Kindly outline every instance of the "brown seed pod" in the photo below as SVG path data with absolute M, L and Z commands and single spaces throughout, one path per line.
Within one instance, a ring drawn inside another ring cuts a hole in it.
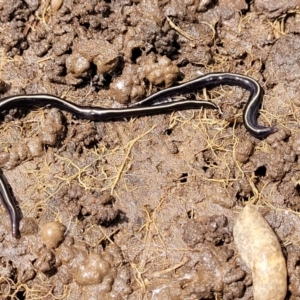
M 234 241 L 241 257 L 252 271 L 253 285 L 253 292 L 254 300 L 284 300 L 287 292 L 287 274 L 286 263 L 282 253 L 280 245 L 276 235 L 270 226 L 260 213 L 251 205 L 247 205 L 237 219 L 234 225 L 233 231 Z
M 64 0 L 51 0 L 51 6 L 52 10 L 58 11 L 62 5 L 63 1 Z

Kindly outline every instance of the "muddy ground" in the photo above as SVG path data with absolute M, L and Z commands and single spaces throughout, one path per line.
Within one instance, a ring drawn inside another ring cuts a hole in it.
M 288 274 L 288 299 L 300 299 L 300 219 L 300 171 L 298 159 L 300 152 L 300 17 L 296 1 L 240 1 L 124 0 L 116 1 L 24 0 L 0 0 L 0 97 L 22 94 L 50 93 L 84 106 L 124 107 L 166 87 L 190 80 L 202 74 L 217 71 L 241 73 L 257 79 L 265 93 L 258 123 L 275 127 L 279 130 L 264 140 L 255 139 L 246 130 L 242 121 L 242 111 L 250 93 L 241 88 L 224 86 L 183 96 L 211 100 L 221 107 L 222 114 L 215 110 L 190 110 L 111 122 L 92 122 L 77 118 L 68 113 L 52 107 L 17 108 L 2 113 L 0 144 L 0 165 L 12 189 L 22 217 L 20 240 L 12 237 L 9 217 L 2 204 L 0 208 L 0 299 L 252 299 L 252 279 L 250 271 L 241 260 L 233 242 L 232 228 L 236 217 L 246 203 L 255 203 L 277 235 L 287 262 Z

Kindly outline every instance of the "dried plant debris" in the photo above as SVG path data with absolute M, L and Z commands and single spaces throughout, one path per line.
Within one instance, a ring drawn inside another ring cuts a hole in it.
M 192 99 L 213 101 L 221 110 L 190 110 L 110 122 L 93 122 L 79 119 L 61 110 L 49 107 L 17 107 L 1 113 L 0 166 L 12 189 L 21 219 L 21 239 L 12 238 L 9 216 L 0 204 L 0 299 L 155 299 L 159 300 L 208 299 L 217 300 L 256 299 L 257 270 L 247 268 L 240 257 L 252 250 L 252 242 L 246 242 L 241 254 L 234 242 L 233 227 L 243 207 L 250 204 L 258 208 L 277 240 L 276 253 L 282 252 L 282 264 L 287 266 L 287 299 L 300 300 L 299 268 L 300 252 L 300 173 L 299 169 L 300 141 L 300 116 L 299 1 L 209 1 L 156 0 L 152 1 L 121 0 L 117 1 L 25 0 L 0 0 L 0 98 L 12 95 L 49 93 L 83 106 L 126 107 L 164 88 L 174 86 L 210 72 L 232 72 L 251 76 L 261 84 L 265 94 L 257 122 L 265 126 L 276 126 L 277 132 L 261 141 L 250 135 L 243 125 L 242 112 L 250 93 L 239 87 L 222 86 L 175 96 L 173 100 Z M 240 224 L 237 229 L 250 231 L 260 224 L 255 216 L 246 229 Z M 267 243 L 267 237 L 262 234 L 261 241 Z

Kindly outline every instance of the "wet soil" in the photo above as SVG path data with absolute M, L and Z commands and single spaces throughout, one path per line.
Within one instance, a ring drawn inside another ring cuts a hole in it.
M 0 207 L 0 299 L 252 299 L 252 274 L 240 258 L 233 241 L 232 229 L 236 217 L 246 203 L 255 203 L 278 237 L 288 266 L 288 299 L 300 299 L 300 218 L 300 171 L 298 157 L 300 153 L 300 99 L 299 95 L 300 73 L 300 26 L 299 1 L 200 1 L 169 0 L 165 1 L 142 1 L 124 0 L 116 1 L 24 0 L 0 0 L 0 98 L 12 95 L 49 93 L 83 106 L 122 107 L 140 100 L 157 91 L 214 71 L 241 73 L 256 78 L 265 91 L 258 123 L 275 127 L 279 130 L 263 141 L 252 137 L 243 126 L 242 111 L 249 94 L 241 88 L 224 86 L 183 96 L 210 100 L 220 106 L 222 113 L 212 110 L 191 110 L 110 122 L 92 122 L 80 119 L 56 108 L 44 107 L 29 109 L 22 106 L 2 113 L 0 144 L 0 165 L 12 189 L 22 215 L 20 240 L 12 237 L 9 218 L 3 206 Z

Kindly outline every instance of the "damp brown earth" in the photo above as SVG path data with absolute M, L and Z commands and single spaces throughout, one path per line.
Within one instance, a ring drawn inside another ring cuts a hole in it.
M 179 111 L 172 113 L 108 122 L 90 122 L 50 106 L 29 108 L 19 107 L 2 113 L 0 144 L 0 165 L 10 185 L 19 208 L 21 238 L 12 238 L 9 218 L 4 207 L 0 205 L 0 299 L 253 299 L 252 275 L 239 254 L 233 240 L 233 224 L 246 203 L 255 204 L 278 238 L 287 265 L 288 277 L 287 299 L 300 299 L 300 221 L 298 212 L 300 208 L 300 123 L 300 16 L 300 1 L 209 1 L 145 1 L 122 0 L 118 1 L 22 0 L 0 1 L 0 86 L 1 98 L 12 95 L 49 93 L 81 105 L 119 108 L 136 102 L 155 92 L 210 72 L 232 72 L 251 76 L 263 86 L 264 96 L 258 123 L 277 127 L 277 132 L 262 141 L 250 135 L 243 125 L 242 111 L 250 93 L 241 88 L 224 86 L 180 96 L 212 101 L 220 107 L 220 111 L 207 109 Z

